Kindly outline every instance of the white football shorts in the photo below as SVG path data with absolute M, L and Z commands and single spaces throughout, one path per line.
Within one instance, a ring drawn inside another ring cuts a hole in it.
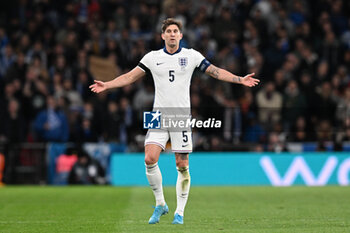
M 148 130 L 145 140 L 145 146 L 149 144 L 154 144 L 159 146 L 164 150 L 165 150 L 166 144 L 170 138 L 172 150 L 172 152 L 183 153 L 191 153 L 192 151 L 192 132 L 188 130 L 181 131 L 177 132 L 172 132 L 174 131 L 169 132 L 168 130 L 164 130 L 158 129 L 160 130 L 151 129 L 153 130 Z

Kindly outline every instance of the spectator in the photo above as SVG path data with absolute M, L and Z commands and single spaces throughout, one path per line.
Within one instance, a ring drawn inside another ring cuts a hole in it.
M 25 123 L 21 113 L 20 108 L 19 102 L 15 99 L 10 99 L 8 105 L 8 109 L 3 118 L 4 119 L 0 119 L 1 124 L 0 129 L 0 141 L 3 140 L 6 142 L 11 143 L 16 143 L 21 142 L 25 139 L 26 133 Z
M 5 76 L 8 69 L 15 61 L 15 55 L 13 52 L 13 48 L 9 44 L 5 46 L 3 50 L 0 51 L 0 78 L 2 78 Z
M 77 76 L 78 77 L 77 80 L 75 88 L 83 100 L 86 101 L 91 97 L 91 92 L 89 89 L 89 85 L 91 84 L 92 80 L 88 72 L 84 70 L 80 70 L 80 71 Z
M 262 126 L 257 122 L 255 115 L 251 113 L 248 117 L 249 121 L 249 125 L 248 126 L 245 130 L 243 138 L 244 142 L 253 143 L 264 143 L 266 140 L 266 132 Z
M 67 184 L 69 175 L 72 168 L 77 161 L 77 149 L 69 147 L 68 146 L 65 153 L 58 156 L 56 160 L 56 171 L 55 184 Z
M 57 105 L 56 101 L 53 96 L 48 96 L 46 100 L 46 109 L 42 110 L 35 119 L 34 127 L 38 137 L 39 141 L 52 142 L 67 142 L 69 135 L 69 129 L 67 119 L 65 115 L 61 110 L 56 107 Z
M 65 57 L 62 55 L 58 55 L 57 59 L 56 57 L 55 65 L 50 68 L 50 73 L 51 79 L 55 73 L 57 72 L 62 73 L 64 79 L 72 79 L 72 70 L 70 66 L 70 65 L 67 64 L 66 61 Z
M 281 94 L 283 94 L 286 87 L 287 81 L 285 78 L 285 75 L 283 70 L 280 69 L 278 70 L 274 73 L 274 78 L 273 83 L 274 81 L 276 91 L 277 91 Z
M 71 184 L 80 184 L 84 185 L 99 184 L 101 185 L 106 184 L 105 172 L 104 170 L 98 161 L 92 158 L 83 150 L 79 150 L 78 155 L 78 159 L 77 161 L 72 168 L 69 174 L 68 183 Z
M 283 99 L 283 104 L 282 115 L 286 130 L 289 131 L 291 126 L 296 119 L 300 116 L 304 115 L 307 107 L 304 95 L 300 92 L 297 82 L 294 80 L 292 80 L 288 82 Z
M 9 42 L 8 35 L 7 37 L 6 30 L 3 28 L 5 27 L 0 27 L 0 50 L 2 50 Z
M 120 101 L 120 111 L 122 118 L 122 122 L 123 122 L 120 127 L 121 131 L 120 132 L 120 142 L 124 143 L 125 145 L 132 137 L 132 132 L 135 132 L 135 128 L 137 128 L 137 126 L 133 125 L 133 121 L 135 120 L 133 111 L 128 99 L 124 98 L 123 97 Z
M 266 126 L 272 125 L 273 124 L 281 120 L 280 118 L 282 109 L 283 99 L 282 95 L 276 91 L 273 82 L 269 82 L 264 85 L 264 88 L 257 92 L 256 99 L 259 115 L 259 121 Z
M 314 113 L 316 118 L 321 121 L 322 120 L 327 120 L 333 123 L 335 123 L 336 104 L 332 96 L 332 87 L 330 83 L 328 82 L 324 82 L 321 87 L 318 94 L 317 100 L 314 106 L 316 107 L 315 111 Z
M 76 140 L 74 141 L 83 142 L 97 142 L 98 138 L 97 134 L 92 124 L 92 122 L 90 119 L 86 118 L 82 118 L 80 125 L 78 129 L 78 136 Z
M 321 120 L 318 124 L 316 130 L 317 141 L 322 141 L 320 142 L 328 141 L 332 141 L 335 135 L 333 133 L 332 125 L 330 121 L 325 119 L 326 120 Z
M 341 123 L 340 125 L 348 118 L 350 117 L 350 87 L 347 87 L 344 92 L 344 96 L 338 101 L 337 106 L 336 116 L 339 123 Z
M 19 52 L 16 57 L 16 61 L 11 65 L 7 71 L 6 76 L 6 80 L 8 81 L 16 79 L 20 80 L 23 85 L 24 82 L 27 69 L 27 65 L 25 62 L 25 57 L 23 53 Z
M 80 94 L 79 93 L 74 87 L 72 81 L 69 79 L 67 78 L 63 80 L 63 94 L 65 98 L 67 98 L 68 101 L 70 106 L 69 106 L 71 110 L 81 110 L 83 106 L 83 101 Z
M 146 83 L 145 85 L 140 88 L 139 89 L 135 94 L 135 96 L 133 102 L 133 108 L 135 111 L 140 112 L 143 110 L 151 109 L 153 103 L 154 97 L 154 88 L 151 83 Z
M 118 104 L 111 100 L 108 104 L 108 110 L 106 118 L 104 124 L 104 130 L 105 134 L 104 136 L 107 141 L 115 142 L 119 142 L 120 140 L 120 136 L 121 130 L 120 126 L 123 124 L 122 119 L 121 112 L 120 112 Z
M 273 152 L 277 153 L 286 152 L 287 150 L 285 143 L 278 135 L 276 132 L 270 132 L 269 137 L 268 135 L 267 151 L 269 152 Z
M 306 120 L 303 116 L 299 116 L 296 120 L 294 124 L 291 129 L 290 136 L 289 140 L 295 142 L 303 142 L 314 141 L 315 139 L 315 138 L 312 131 L 309 126 L 311 125 L 309 124 L 308 124 Z

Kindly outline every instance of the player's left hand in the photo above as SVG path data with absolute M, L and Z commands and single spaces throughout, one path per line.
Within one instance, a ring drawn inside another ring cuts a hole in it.
M 251 73 L 247 75 L 242 78 L 241 79 L 241 83 L 246 86 L 251 87 L 258 85 L 258 83 L 261 81 L 258 79 L 256 79 L 252 77 L 256 74 L 255 73 Z

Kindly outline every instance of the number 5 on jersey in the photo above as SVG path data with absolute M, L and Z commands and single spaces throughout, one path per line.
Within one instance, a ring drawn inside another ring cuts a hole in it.
M 176 71 L 172 70 L 169 70 L 169 77 L 170 77 L 169 81 L 172 82 L 174 81 L 175 77 L 174 72 Z

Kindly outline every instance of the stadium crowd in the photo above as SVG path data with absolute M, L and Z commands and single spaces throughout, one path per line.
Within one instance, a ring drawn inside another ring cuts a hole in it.
M 174 17 L 184 24 L 184 38 L 180 44 L 185 47 L 192 47 L 199 51 L 212 63 L 239 75 L 255 72 L 262 84 L 252 89 L 220 82 L 198 72 L 193 75 L 191 91 L 192 116 L 201 119 L 214 118 L 223 120 L 222 129 L 194 129 L 194 150 L 226 150 L 225 145 L 236 145 L 244 142 L 256 145 L 255 150 L 278 151 L 285 150 L 285 142 L 321 142 L 332 141 L 341 148 L 341 143 L 350 139 L 350 19 L 346 12 L 350 12 L 350 2 L 345 0 L 321 0 L 316 2 L 304 0 L 204 0 L 200 1 L 170 0 L 63 0 L 59 1 L 39 0 L 1 1 L 0 22 L 0 143 L 31 142 L 92 142 L 103 141 L 127 144 L 130 151 L 142 151 L 145 132 L 142 126 L 142 111 L 151 109 L 154 96 L 153 82 L 150 77 L 146 77 L 129 86 L 108 93 L 94 94 L 88 88 L 95 78 L 90 69 L 89 59 L 91 55 L 102 57 L 114 62 L 118 68 L 118 73 L 123 73 L 135 67 L 148 51 L 163 48 L 163 43 L 160 37 L 160 24 L 165 18 Z

